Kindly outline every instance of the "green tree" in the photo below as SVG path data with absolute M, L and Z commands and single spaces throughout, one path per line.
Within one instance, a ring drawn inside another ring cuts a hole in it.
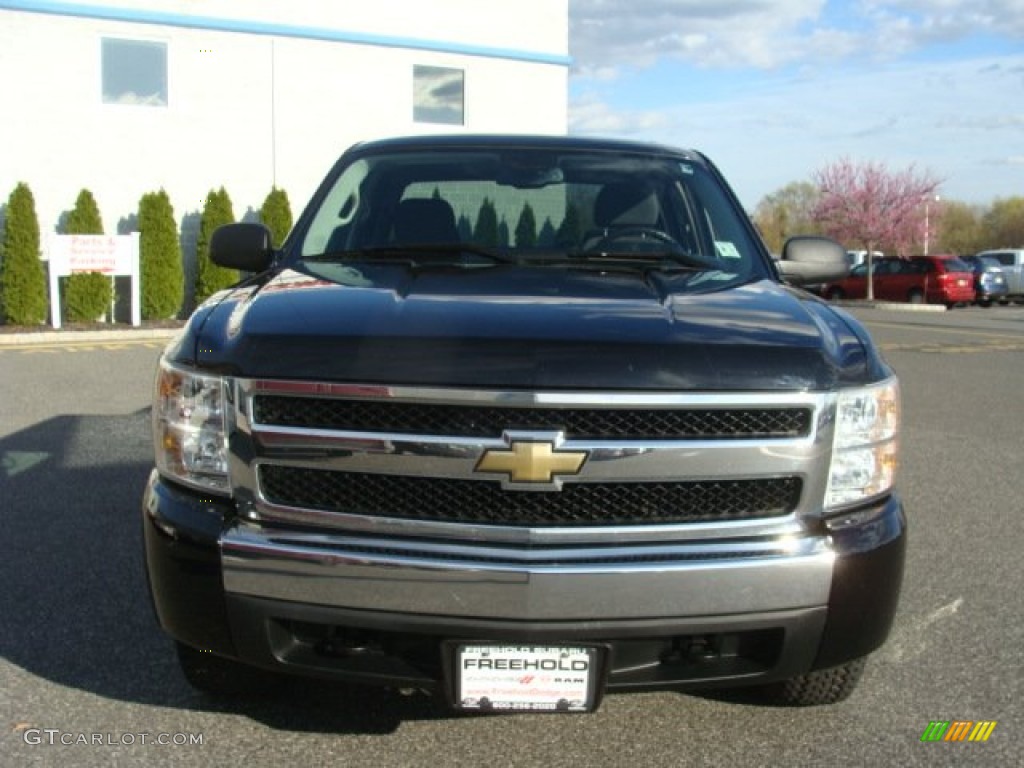
M 537 242 L 537 231 L 536 218 L 532 208 L 528 202 L 524 202 L 523 208 L 520 214 L 515 230 L 515 243 L 518 248 L 527 248 L 534 247 Z
M 270 230 L 273 248 L 279 248 L 293 225 L 293 217 L 287 192 L 274 186 L 260 209 L 260 221 Z
M 211 190 L 205 203 L 201 218 L 197 242 L 197 273 L 195 291 L 195 301 L 200 303 L 216 292 L 230 286 L 239 280 L 239 274 L 237 270 L 225 268 L 213 263 L 210 259 L 209 250 L 210 241 L 213 233 L 218 227 L 235 222 L 231 199 L 222 186 L 219 190 Z
M 33 195 L 27 184 L 19 183 L 8 199 L 0 269 L 0 304 L 5 322 L 20 325 L 38 325 L 45 321 L 48 307 L 46 277 L 40 257 L 40 233 Z
M 1005 199 L 997 199 L 983 218 L 982 224 L 988 240 L 987 248 L 1024 247 L 1024 197 L 1017 196 Z
M 74 274 L 62 279 L 61 294 L 64 298 L 64 312 L 67 319 L 72 322 L 91 322 L 102 316 L 110 306 L 113 292 L 110 278 L 100 273 L 92 272 Z M 67 219 L 65 226 L 66 235 L 102 235 L 104 229 L 98 206 L 94 197 L 88 189 L 82 189 L 79 193 L 74 206 Z
M 66 222 L 66 229 L 68 234 L 103 234 L 104 230 L 101 216 L 95 198 L 88 189 L 82 189 L 79 193 L 74 206 Z
M 812 213 L 818 200 L 819 193 L 817 188 L 813 183 L 796 181 L 791 183 L 762 199 L 753 213 L 753 219 L 767 246 L 774 253 L 780 253 L 786 240 L 795 235 L 806 235 L 821 234 L 821 227 L 812 219 Z
M 563 246 L 570 245 L 577 245 L 583 237 L 582 224 L 577 207 L 573 204 L 568 204 L 566 211 L 565 216 L 556 233 L 556 240 L 558 244 Z
M 547 248 L 555 246 L 557 237 L 557 234 L 550 217 L 546 217 L 544 222 L 538 234 L 537 245 Z
M 978 207 L 955 201 L 944 201 L 942 205 L 942 214 L 938 224 L 936 243 L 936 251 L 940 253 L 950 253 L 964 255 L 972 254 L 985 248 L 984 234 L 981 224 L 981 213 Z
M 172 205 L 166 191 L 162 190 L 146 194 L 139 200 L 138 223 L 140 234 L 141 310 L 145 319 L 166 319 L 174 316 L 180 310 L 184 296 L 184 281 L 181 249 Z
M 487 247 L 497 247 L 499 243 L 498 221 L 495 205 L 490 199 L 485 197 L 479 210 L 476 223 L 473 232 L 473 241 L 479 245 Z
M 110 278 L 102 273 L 91 272 L 69 275 L 64 293 L 64 310 L 66 318 L 69 322 L 92 322 L 103 316 L 110 306 L 113 296 L 113 291 Z

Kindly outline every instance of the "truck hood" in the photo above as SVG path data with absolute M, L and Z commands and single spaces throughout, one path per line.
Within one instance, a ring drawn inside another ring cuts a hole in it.
M 373 384 L 544 389 L 822 391 L 870 379 L 879 361 L 871 359 L 856 323 L 810 295 L 765 279 L 738 285 L 720 273 L 659 274 L 503 266 L 415 271 L 399 265 L 352 266 L 316 263 L 313 273 L 284 268 L 260 283 L 228 292 L 196 314 L 173 356 L 203 368 L 245 377 L 341 381 Z

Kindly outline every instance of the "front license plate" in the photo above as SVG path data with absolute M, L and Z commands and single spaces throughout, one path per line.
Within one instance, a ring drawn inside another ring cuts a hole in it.
M 510 646 L 463 644 L 455 648 L 455 705 L 462 709 L 488 711 L 546 711 L 585 712 L 594 708 L 599 674 L 600 649 L 595 647 L 557 646 Z

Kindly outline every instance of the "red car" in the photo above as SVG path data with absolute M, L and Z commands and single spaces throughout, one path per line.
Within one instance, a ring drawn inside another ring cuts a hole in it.
M 873 277 L 874 297 L 881 300 L 906 301 L 913 303 L 939 303 L 951 308 L 959 303 L 971 303 L 974 299 L 974 277 L 971 267 L 957 257 L 950 255 L 935 255 L 904 258 L 884 258 L 873 261 Z M 846 298 L 858 299 L 867 297 L 867 264 L 863 263 L 852 268 L 848 277 L 840 281 L 823 286 L 822 295 L 831 300 Z

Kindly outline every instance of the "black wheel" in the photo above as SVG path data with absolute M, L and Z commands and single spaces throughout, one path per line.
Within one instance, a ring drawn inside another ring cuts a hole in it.
M 924 303 L 924 296 L 923 292 L 917 289 L 912 289 L 908 294 L 907 299 L 909 303 L 914 304 L 920 304 Z
M 978 305 L 984 308 L 990 308 L 993 304 L 992 300 L 983 300 L 985 299 L 977 301 Z
M 815 706 L 835 703 L 845 700 L 855 690 L 866 664 L 866 659 L 860 658 L 835 667 L 810 672 L 768 687 L 766 694 L 774 702 L 788 706 Z
M 831 301 L 839 300 L 844 298 L 844 293 L 842 289 L 838 287 L 834 286 L 829 288 L 826 294 L 826 298 Z
M 202 692 L 219 697 L 233 697 L 270 692 L 279 680 L 270 673 L 217 655 L 209 651 L 202 651 L 180 643 L 176 643 L 177 654 L 182 673 L 192 687 Z

